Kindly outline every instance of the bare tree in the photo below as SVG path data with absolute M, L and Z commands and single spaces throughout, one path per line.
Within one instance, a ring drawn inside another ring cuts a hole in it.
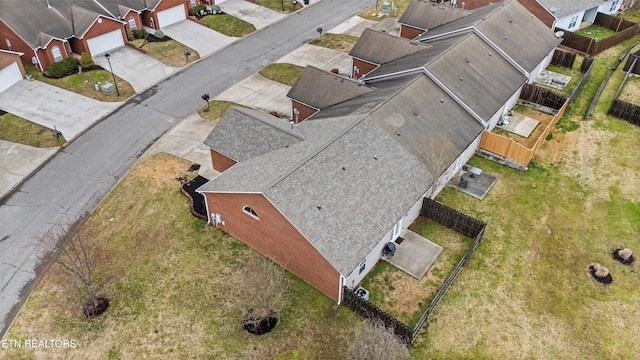
M 363 320 L 361 328 L 357 329 L 353 340 L 348 349 L 350 359 L 359 360 L 384 360 L 389 359 L 400 360 L 409 358 L 409 350 L 394 334 L 392 330 L 387 328 L 382 324 L 371 323 L 369 320 Z
M 454 153 L 454 147 L 449 137 L 448 133 L 445 132 L 442 136 L 432 133 L 423 137 L 416 147 L 416 153 L 424 165 L 431 179 L 427 185 L 431 187 L 428 194 L 433 199 L 442 187 L 446 184 L 447 178 L 444 174 L 455 159 L 452 157 Z
M 91 318 L 103 312 L 108 306 L 108 299 L 100 297 L 100 293 L 108 281 L 107 268 L 108 258 L 105 248 L 87 228 L 76 229 L 81 222 L 70 220 L 64 223 L 56 226 L 39 237 L 49 251 L 46 256 L 51 255 L 56 258 L 55 265 L 60 267 L 65 275 L 63 284 L 78 301 L 82 303 L 84 313 L 86 317 Z
M 269 331 L 275 326 L 280 312 L 288 303 L 288 296 L 290 292 L 291 280 L 286 277 L 285 269 L 264 256 L 260 256 L 257 260 L 251 260 L 247 262 L 239 273 L 239 278 L 231 290 L 231 297 L 232 305 L 238 306 L 243 310 L 244 328 L 252 333 L 261 334 Z

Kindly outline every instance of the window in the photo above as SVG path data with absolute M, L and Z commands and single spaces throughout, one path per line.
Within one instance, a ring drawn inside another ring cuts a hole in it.
M 13 51 L 13 49 L 10 41 L 8 40 L 10 39 L 5 39 L 6 43 L 7 46 L 9 51 Z
M 196 4 L 196 0 L 190 0 L 190 7 L 192 8 L 197 6 Z
M 63 60 L 60 50 L 58 46 L 53 46 L 51 50 L 55 62 L 59 62 Z
M 244 206 L 243 209 L 244 212 L 249 215 L 255 218 L 255 219 L 259 219 L 257 213 L 251 208 L 247 206 Z
M 617 6 L 618 0 L 615 0 L 611 5 L 609 12 L 613 12 L 616 8 Z
M 366 258 L 361 264 L 359 270 L 359 276 L 365 271 L 366 267 Z
M 570 28 L 568 29 L 570 29 L 576 26 L 578 18 L 578 15 L 577 15 L 573 17 L 572 16 L 571 21 L 568 27 Z
M 137 30 L 135 19 L 132 17 L 131 16 L 128 20 L 128 23 L 130 27 L 131 32 L 132 31 Z

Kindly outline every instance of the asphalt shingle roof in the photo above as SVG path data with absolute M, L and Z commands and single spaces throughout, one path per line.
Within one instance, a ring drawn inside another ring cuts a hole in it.
M 382 64 L 408 55 L 424 49 L 428 45 L 420 44 L 416 44 L 407 39 L 399 38 L 392 35 L 367 28 L 362 34 L 348 55 L 356 58 L 363 59 L 376 64 Z
M 552 13 L 556 19 L 560 19 L 600 5 L 604 2 L 600 0 L 536 0 L 544 7 L 550 11 L 553 6 L 557 9 Z
M 466 10 L 456 7 L 447 6 L 424 0 L 413 0 L 398 20 L 399 23 L 409 25 L 416 28 L 426 30 L 431 29 L 473 13 L 473 10 Z

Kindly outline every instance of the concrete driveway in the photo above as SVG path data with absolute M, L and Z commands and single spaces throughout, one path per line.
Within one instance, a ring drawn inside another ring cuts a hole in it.
M 353 36 L 360 37 L 366 28 L 373 28 L 380 22 L 371 20 L 365 19 L 359 16 L 354 16 L 335 27 L 327 31 L 328 33 L 337 34 L 341 34 Z
M 291 117 L 291 108 L 290 101 L 286 96 L 290 88 L 289 86 L 276 82 L 267 79 L 258 74 L 255 74 L 223 92 L 214 99 L 218 100 L 234 102 L 248 107 L 260 109 L 268 112 L 275 111 L 281 116 Z
M 184 20 L 162 28 L 162 30 L 166 35 L 179 42 L 197 51 L 200 57 L 204 57 L 220 49 L 237 40 L 237 38 L 231 37 L 212 30 L 207 27 L 189 20 Z
M 38 81 L 32 81 L 22 80 L 0 94 L 0 108 L 6 111 L 38 124 L 52 129 L 57 128 L 67 140 L 74 138 L 92 124 L 122 104 L 122 102 L 102 102 Z
M 115 74 L 130 83 L 136 92 L 139 93 L 165 78 L 177 70 L 176 68 L 166 65 L 128 46 L 125 46 L 109 52 L 111 65 Z M 99 65 L 105 69 L 109 70 L 109 64 L 107 60 L 102 54 L 94 58 L 95 64 Z
M 57 151 L 59 147 L 45 148 L 39 148 L 0 140 L 0 198 L 7 193 L 33 171 Z M 41 135 L 44 136 L 53 136 L 50 132 Z
M 223 12 L 250 23 L 254 25 L 257 30 L 259 30 L 287 16 L 286 14 L 277 12 L 267 8 L 255 4 L 245 0 L 229 0 L 220 5 Z M 291 1 L 287 0 L 285 6 L 291 6 Z
M 346 75 L 350 74 L 351 64 L 351 58 L 345 53 L 341 51 L 326 48 L 308 44 L 306 44 L 276 61 L 278 63 L 289 63 L 305 67 L 309 64 L 324 70 L 329 71 L 333 68 L 338 68 L 340 73 L 341 74 Z

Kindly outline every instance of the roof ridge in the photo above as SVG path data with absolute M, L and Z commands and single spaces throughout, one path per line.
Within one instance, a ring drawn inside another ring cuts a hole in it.
M 254 116 L 254 114 L 251 114 L 244 110 L 254 111 L 263 115 L 273 116 L 263 111 L 251 108 L 233 106 L 232 109 L 250 117 L 255 120 L 260 121 L 260 122 L 273 128 L 274 129 L 302 140 L 306 139 L 304 135 L 295 127 L 296 131 L 288 131 L 266 121 L 266 119 Z M 278 120 L 273 119 L 275 123 Z M 275 117 L 278 119 L 283 119 L 281 118 Z M 282 125 L 285 125 L 284 121 Z

